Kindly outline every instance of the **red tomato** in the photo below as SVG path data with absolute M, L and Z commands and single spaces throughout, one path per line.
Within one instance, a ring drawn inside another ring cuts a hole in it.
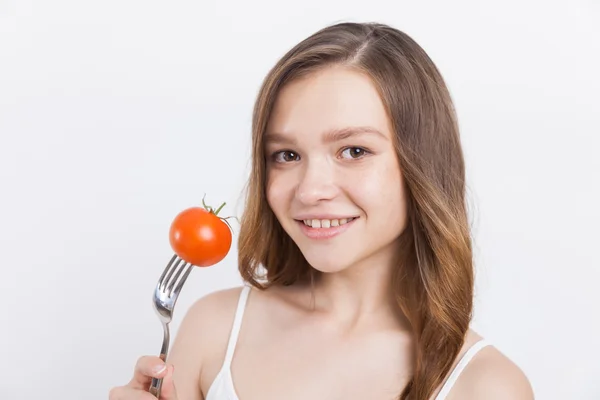
M 232 236 L 230 228 L 226 222 L 213 212 L 200 207 L 193 207 L 183 211 L 177 215 L 172 223 L 169 236 L 171 246 L 175 253 L 183 260 L 199 267 L 206 267 L 211 266 L 219 262 L 226 256 L 230 249 L 232 241 Z

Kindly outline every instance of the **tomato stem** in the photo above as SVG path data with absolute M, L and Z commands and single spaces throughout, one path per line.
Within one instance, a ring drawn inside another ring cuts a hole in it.
M 226 202 L 224 202 L 214 213 L 215 215 L 219 215 L 218 214 L 221 210 L 226 204 Z
M 202 199 L 202 204 L 205 209 L 211 213 L 215 214 L 213 215 L 218 215 L 218 214 L 226 204 L 226 202 L 223 202 L 219 207 L 217 210 L 215 210 L 210 206 L 207 205 L 205 201 L 206 193 L 205 193 Z
M 229 227 L 232 232 L 233 232 L 233 228 L 227 220 L 223 218 L 220 219 Z
M 205 209 L 210 212 L 212 212 L 212 207 L 206 205 L 205 201 L 206 193 L 205 193 L 202 199 L 202 204 Z
M 224 221 L 233 233 L 233 228 L 229 222 L 230 221 L 226 221 L 231 218 L 235 218 L 238 223 L 240 223 L 238 217 L 234 216 L 230 216 L 226 217 L 218 217 L 223 221 L 223 223 Z

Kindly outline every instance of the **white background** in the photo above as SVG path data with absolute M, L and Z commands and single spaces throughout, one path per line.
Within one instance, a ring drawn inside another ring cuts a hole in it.
M 204 193 L 214 207 L 227 200 L 224 215 L 240 214 L 243 204 L 242 192 L 248 170 L 251 108 L 262 78 L 284 52 L 314 31 L 337 21 L 383 21 L 408 33 L 424 47 L 444 74 L 457 105 L 467 163 L 478 271 L 475 328 L 521 366 L 532 382 L 538 399 L 600 399 L 600 325 L 599 321 L 600 169 L 600 8 L 597 1 L 390 1 L 306 0 L 289 4 L 279 1 L 136 0 L 72 1 L 0 0 L 0 282 L 2 309 L 0 316 L 0 399 L 106 399 L 110 387 L 128 382 L 135 361 L 141 354 L 158 354 L 162 332 L 150 302 L 154 284 L 171 254 L 167 235 L 171 220 L 181 209 L 198 204 Z M 174 329 L 192 301 L 211 291 L 240 284 L 236 269 L 236 250 L 217 267 L 194 271 L 179 300 Z

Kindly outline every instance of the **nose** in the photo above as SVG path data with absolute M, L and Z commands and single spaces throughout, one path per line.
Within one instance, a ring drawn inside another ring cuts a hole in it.
M 296 197 L 303 205 L 315 205 L 322 201 L 334 198 L 338 192 L 338 187 L 335 181 L 335 172 L 333 167 L 325 160 L 321 162 L 310 162 L 306 163 L 303 172 L 297 185 L 296 193 Z

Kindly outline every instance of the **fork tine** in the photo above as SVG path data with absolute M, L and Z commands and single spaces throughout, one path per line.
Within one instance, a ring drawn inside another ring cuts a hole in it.
M 189 264 L 190 263 L 185 262 L 179 269 L 178 267 L 177 273 L 171 278 L 169 280 L 168 287 L 167 285 L 166 290 L 170 297 L 173 288 L 175 285 L 178 279 L 181 274 Z
M 190 264 L 188 264 L 186 268 L 187 268 L 185 272 L 174 289 L 172 293 L 172 294 L 177 295 L 180 291 L 186 280 L 190 274 L 194 267 L 194 265 Z
M 161 287 L 163 283 L 167 274 L 171 269 L 174 263 L 178 257 L 176 254 L 174 254 L 161 275 L 158 281 L 158 282 Z
M 165 290 L 172 277 L 176 270 L 178 270 L 181 264 L 184 263 L 185 265 L 185 261 L 178 257 L 177 256 L 177 261 L 173 263 L 173 264 L 169 266 L 168 271 L 164 279 L 161 283 L 161 290 Z

